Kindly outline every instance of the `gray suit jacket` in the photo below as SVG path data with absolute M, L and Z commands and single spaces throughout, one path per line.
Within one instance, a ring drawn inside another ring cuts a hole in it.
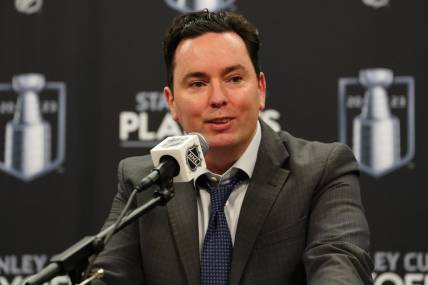
M 371 284 L 372 264 L 367 252 L 369 247 L 369 231 L 361 202 L 358 177 L 358 166 L 349 148 L 339 143 L 326 144 L 298 139 L 285 132 L 276 133 L 262 122 L 262 139 L 255 168 L 241 210 L 234 245 L 230 284 Z M 199 284 L 200 265 L 196 198 L 198 194 L 190 182 L 174 184 L 175 196 L 165 207 L 158 207 L 116 235 L 97 259 L 95 266 L 106 269 L 105 283 L 110 285 L 119 284 Z M 119 214 L 135 184 L 154 167 L 149 156 L 127 158 L 119 164 L 119 189 L 112 206 L 106 225 L 112 223 Z M 140 205 L 152 196 L 149 192 L 140 193 L 133 206 Z

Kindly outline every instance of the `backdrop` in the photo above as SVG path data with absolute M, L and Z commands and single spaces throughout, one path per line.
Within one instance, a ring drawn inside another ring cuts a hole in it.
M 180 129 L 171 119 L 162 96 L 165 77 L 161 46 L 165 29 L 175 15 L 205 7 L 215 10 L 230 9 L 244 14 L 259 27 L 262 43 L 260 61 L 268 82 L 267 108 L 262 115 L 271 126 L 310 140 L 341 141 L 353 148 L 361 166 L 362 194 L 371 230 L 375 284 L 428 284 L 427 201 L 428 195 L 423 178 L 428 168 L 422 164 L 428 157 L 424 144 L 428 142 L 428 129 L 424 124 L 428 119 L 427 107 L 428 19 L 427 1 L 421 0 L 406 1 L 392 0 L 303 0 L 266 1 L 214 0 L 90 1 L 4 0 L 0 2 L 0 194 L 0 285 L 21 284 L 23 278 L 40 270 L 51 256 L 62 251 L 85 235 L 97 233 L 106 216 L 116 189 L 116 168 L 119 160 L 127 156 L 147 154 L 149 149 L 166 136 L 180 134 Z M 69 284 L 66 277 L 58 277 L 49 284 Z

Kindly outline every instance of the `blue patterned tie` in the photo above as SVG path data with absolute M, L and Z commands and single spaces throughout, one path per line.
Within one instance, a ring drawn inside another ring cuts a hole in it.
M 240 176 L 238 173 L 228 181 L 216 186 L 211 185 L 206 177 L 202 178 L 202 183 L 207 188 L 210 193 L 211 198 L 211 210 L 208 227 L 203 244 L 201 260 L 201 285 L 222 285 L 229 284 L 229 278 L 231 267 L 231 261 L 233 246 L 231 236 L 224 211 L 224 207 L 227 200 L 232 191 L 241 180 Z

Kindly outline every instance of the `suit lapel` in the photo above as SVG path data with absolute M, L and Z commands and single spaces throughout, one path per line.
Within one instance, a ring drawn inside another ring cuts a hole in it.
M 253 249 L 255 241 L 268 214 L 287 178 L 289 171 L 281 167 L 288 157 L 288 153 L 278 135 L 261 122 L 262 128 L 262 140 L 260 146 L 255 168 L 246 193 L 241 210 L 236 234 L 232 261 L 231 284 L 238 284 L 242 276 L 246 264 Z
M 167 205 L 169 218 L 173 235 L 177 245 L 178 253 L 184 269 L 189 284 L 199 284 L 199 278 L 200 263 L 199 252 L 198 225 L 197 212 L 196 191 L 194 190 L 192 182 L 187 183 L 178 183 L 174 184 L 175 192 L 175 196 Z

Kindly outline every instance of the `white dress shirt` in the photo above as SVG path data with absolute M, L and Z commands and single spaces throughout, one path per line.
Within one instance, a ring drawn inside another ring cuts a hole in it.
M 241 156 L 223 175 L 219 175 L 206 170 L 199 173 L 198 177 L 202 175 L 207 175 L 212 182 L 221 183 L 234 175 L 239 169 L 247 174 L 248 179 L 238 184 L 236 188 L 233 190 L 225 204 L 225 214 L 231 235 L 232 243 L 234 243 L 237 226 L 240 212 L 243 201 L 248 187 L 249 181 L 253 173 L 254 168 L 261 139 L 261 130 L 260 123 L 257 122 L 256 132 L 250 143 L 245 151 Z M 210 195 L 208 191 L 194 182 L 199 194 L 197 197 L 198 223 L 199 237 L 199 246 L 201 251 L 206 231 L 208 227 L 210 212 Z

